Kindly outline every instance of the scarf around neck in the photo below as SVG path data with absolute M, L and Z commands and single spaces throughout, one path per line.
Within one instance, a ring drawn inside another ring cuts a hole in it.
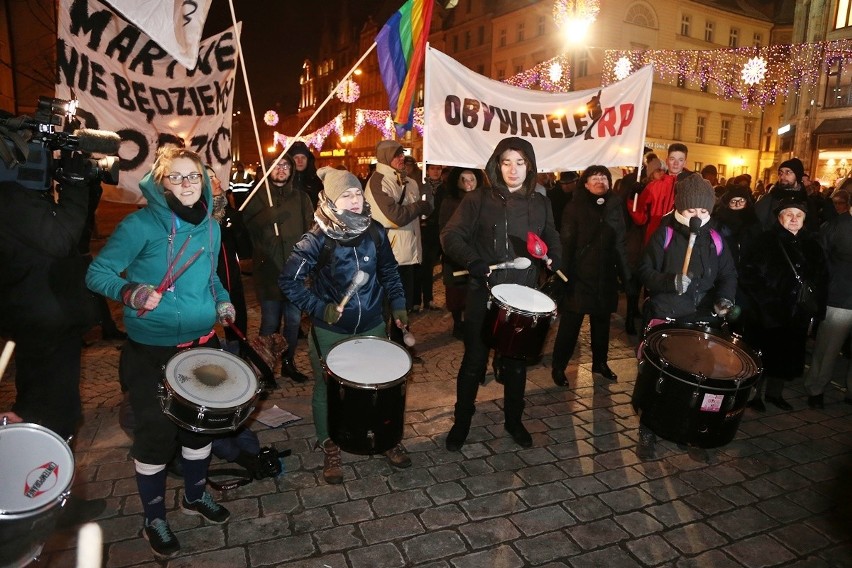
M 320 201 L 314 216 L 315 221 L 326 236 L 333 239 L 345 242 L 355 239 L 366 231 L 372 221 L 371 212 L 369 203 L 365 200 L 362 213 L 358 214 L 345 209 L 337 209 L 322 191 Z

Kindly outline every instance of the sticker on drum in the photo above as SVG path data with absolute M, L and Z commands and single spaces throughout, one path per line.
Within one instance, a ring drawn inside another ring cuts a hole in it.
M 382 338 L 365 336 L 348 339 L 337 343 L 330 349 L 325 361 L 325 365 L 331 373 L 347 382 L 366 388 L 383 388 L 405 377 L 411 369 L 412 361 L 408 351 L 397 344 Z
M 516 309 L 525 312 L 533 314 L 550 314 L 555 311 L 557 307 L 553 299 L 538 290 L 529 287 L 516 284 L 500 284 L 491 288 L 491 295 L 503 303 Z
M 39 425 L 26 423 L 18 423 L 0 427 L 0 523 L 0 566 L 7 567 L 27 566 L 39 555 L 47 538 L 52 534 L 63 505 L 69 494 L 74 475 L 74 457 L 68 445 L 55 433 Z
M 256 396 L 258 388 L 257 377 L 246 362 L 227 352 L 218 349 L 198 347 L 179 352 L 168 361 L 165 371 L 165 379 L 173 392 L 183 399 L 200 407 L 223 408 L 231 408 L 240 406 L 250 401 Z

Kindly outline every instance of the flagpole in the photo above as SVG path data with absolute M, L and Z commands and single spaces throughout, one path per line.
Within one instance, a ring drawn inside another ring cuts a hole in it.
M 238 61 L 242 63 L 241 69 L 247 94 L 250 115 L 260 158 L 260 163 L 261 169 L 264 173 L 262 180 L 257 183 L 251 195 L 253 195 L 263 182 L 266 189 L 269 207 L 273 206 L 269 185 L 266 181 L 268 176 L 263 159 L 263 152 L 256 119 L 253 106 L 253 102 L 245 63 L 242 52 L 241 43 L 241 29 L 237 27 L 237 22 L 234 9 L 233 0 L 229 0 L 229 5 L 233 26 L 237 35 L 237 42 L 236 42 Z M 278 233 L 277 222 L 275 228 L 276 236 Z M 240 207 L 241 212 L 244 207 Z
M 273 168 L 281 159 L 291 146 L 303 133 L 312 121 L 321 111 L 336 93 L 336 89 L 333 89 L 322 103 L 316 109 L 312 115 L 307 120 L 298 132 L 292 137 L 288 137 L 287 143 L 272 165 Z M 374 42 L 367 50 L 355 63 L 345 76 L 341 79 L 341 83 L 345 81 L 357 70 L 360 65 L 372 51 L 376 48 L 377 44 Z M 258 182 L 258 186 L 251 192 L 242 205 L 239 210 L 242 211 L 246 205 L 256 192 L 260 184 Z M 264 182 L 268 176 L 269 171 L 265 171 L 261 182 Z

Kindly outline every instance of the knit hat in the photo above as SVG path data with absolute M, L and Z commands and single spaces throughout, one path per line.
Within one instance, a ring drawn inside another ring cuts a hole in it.
M 727 206 L 732 198 L 741 198 L 745 199 L 747 204 L 750 204 L 752 200 L 752 196 L 750 191 L 747 187 L 736 185 L 728 188 L 721 198 L 721 202 Z
M 790 208 L 795 208 L 800 210 L 806 214 L 808 213 L 807 203 L 798 196 L 794 196 L 790 197 L 785 197 L 780 199 L 774 210 L 774 214 L 777 218 L 783 210 Z
M 349 189 L 362 189 L 361 184 L 357 177 L 350 172 L 345 170 L 338 170 L 332 167 L 327 166 L 319 169 L 316 173 L 323 183 L 323 192 L 330 201 L 335 202 L 343 193 Z
M 713 208 L 715 203 L 715 196 L 714 191 L 709 182 L 696 173 L 692 173 L 676 183 L 675 188 L 675 209 L 680 212 L 690 209 L 705 209 L 710 212 Z
M 796 174 L 797 181 L 801 182 L 802 178 L 805 174 L 804 168 L 803 164 L 801 160 L 797 158 L 792 158 L 789 160 L 785 161 L 780 164 L 778 169 L 784 168 L 788 168 Z

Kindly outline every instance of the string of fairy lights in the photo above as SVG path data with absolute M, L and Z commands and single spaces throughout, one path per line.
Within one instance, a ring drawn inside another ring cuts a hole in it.
M 700 50 L 605 50 L 601 86 L 621 80 L 650 63 L 658 80 L 685 87 L 697 88 L 727 100 L 740 99 L 743 110 L 767 107 L 790 93 L 812 88 L 817 84 L 822 71 L 829 72 L 839 67 L 837 63 L 852 61 L 852 39 L 840 39 L 810 43 Z M 503 82 L 517 87 L 552 92 L 567 92 L 571 90 L 573 69 L 568 54 L 561 54 L 530 69 L 507 78 Z M 593 23 L 601 10 L 598 0 L 554 0 L 553 19 L 562 30 L 587 27 Z M 393 138 L 395 131 L 390 111 L 357 109 L 353 139 L 368 125 L 378 129 L 384 138 Z M 342 114 L 312 133 L 298 138 L 319 151 L 328 137 L 335 131 L 342 139 L 344 134 Z M 360 97 L 360 87 L 348 78 L 338 86 L 336 94 L 342 102 L 353 104 Z M 423 136 L 423 107 L 415 109 L 414 128 Z M 263 120 L 273 127 L 278 121 L 278 115 L 268 110 Z M 275 132 L 275 143 L 285 145 L 289 137 Z

